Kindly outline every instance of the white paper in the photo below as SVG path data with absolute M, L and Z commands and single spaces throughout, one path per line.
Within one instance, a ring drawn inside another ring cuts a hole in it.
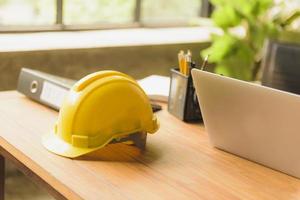
M 146 93 L 151 100 L 155 100 L 167 102 L 168 101 L 170 82 L 170 78 L 165 76 L 153 75 L 152 75 L 138 81 L 139 85 L 143 88 Z

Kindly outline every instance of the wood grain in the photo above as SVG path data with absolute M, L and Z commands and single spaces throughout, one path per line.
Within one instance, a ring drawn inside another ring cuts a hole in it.
M 43 180 L 39 182 L 41 186 L 47 185 L 49 191 L 54 190 L 66 199 L 251 199 L 300 199 L 300 180 L 222 151 L 211 147 L 203 125 L 191 124 L 184 123 L 168 113 L 165 106 L 163 111 L 157 113 L 161 126 L 160 130 L 154 135 L 149 135 L 146 149 L 143 153 L 134 147 L 121 144 L 110 145 L 98 151 L 76 159 L 71 159 L 60 157 L 48 152 L 41 144 L 41 136 L 51 130 L 57 116 L 56 112 L 38 104 L 15 92 L 0 93 L 0 146 L 22 164 Z

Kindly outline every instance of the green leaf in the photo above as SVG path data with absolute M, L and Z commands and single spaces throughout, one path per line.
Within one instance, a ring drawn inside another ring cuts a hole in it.
M 233 8 L 229 6 L 221 6 L 223 7 L 219 7 L 213 12 L 212 17 L 213 20 L 216 25 L 221 27 L 224 29 L 228 29 L 226 28 L 237 26 L 241 21 L 241 19 L 237 12 L 235 12 L 234 8 Z
M 245 18 L 249 20 L 254 20 L 259 16 L 262 14 L 263 14 L 269 9 L 272 4 L 273 0 L 234 0 L 236 1 L 231 1 L 228 4 L 236 10 L 236 12 L 243 16 Z
M 210 0 L 210 3 L 216 7 L 218 6 L 222 6 L 226 4 L 226 0 Z
M 220 64 L 216 66 L 214 70 L 215 73 L 223 75 L 229 77 L 233 77 L 232 74 L 233 74 L 231 70 L 232 70 L 230 67 L 225 64 L 225 65 Z
M 274 1 L 272 0 L 257 0 L 258 4 L 258 8 L 257 15 L 259 15 L 263 14 L 274 5 Z
M 245 41 L 241 41 L 237 43 L 239 48 L 232 54 L 230 56 L 223 60 L 219 62 L 215 69 L 215 73 L 220 73 L 226 76 L 228 76 L 239 79 L 245 80 L 247 81 L 252 80 L 252 71 L 254 63 L 254 57 L 255 55 L 251 48 L 249 47 Z
M 222 61 L 225 57 L 231 54 L 235 50 L 237 46 L 236 43 L 238 40 L 237 38 L 231 35 L 224 33 L 224 35 L 220 36 L 214 36 L 212 37 L 213 43 L 210 47 L 206 49 L 201 52 L 201 55 L 203 58 L 207 56 L 208 55 L 210 55 L 209 61 L 212 62 L 218 62 Z

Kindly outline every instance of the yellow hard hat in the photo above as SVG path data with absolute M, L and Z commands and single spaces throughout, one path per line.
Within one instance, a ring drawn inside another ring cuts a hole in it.
M 127 75 L 116 71 L 101 71 L 89 75 L 78 81 L 71 89 L 66 97 L 60 110 L 58 120 L 53 131 L 43 137 L 43 145 L 50 151 L 59 155 L 72 158 L 80 156 L 96 150 L 103 147 L 113 140 L 131 134 L 135 134 L 139 132 L 144 133 L 153 133 L 157 131 L 159 126 L 158 121 L 153 113 L 148 97 L 136 81 Z

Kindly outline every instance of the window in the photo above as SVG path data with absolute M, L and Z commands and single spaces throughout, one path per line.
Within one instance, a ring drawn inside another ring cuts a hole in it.
M 56 8 L 56 4 L 55 0 L 0 0 L 0 24 L 3 25 L 47 25 L 54 24 L 55 22 Z
M 64 21 L 65 24 L 92 24 L 99 23 L 97 24 L 118 23 L 129 23 L 133 21 L 134 17 L 133 13 L 135 9 L 135 0 L 64 0 L 64 7 L 63 11 Z
M 147 24 L 148 23 L 154 24 L 165 23 L 177 23 L 181 24 L 184 23 L 188 23 L 189 21 L 190 20 L 194 18 L 199 17 L 200 13 L 201 5 L 201 1 L 197 0 L 190 0 L 186 1 L 180 0 L 143 0 L 143 3 L 141 8 L 142 18 L 141 16 L 141 21 Z
M 49 30 L 63 30 L 86 29 L 111 28 L 128 27 L 166 26 L 183 25 L 189 25 L 193 19 L 198 18 L 203 10 L 202 4 L 209 0 L 189 0 L 185 1 L 179 0 L 0 0 L 0 31 Z

